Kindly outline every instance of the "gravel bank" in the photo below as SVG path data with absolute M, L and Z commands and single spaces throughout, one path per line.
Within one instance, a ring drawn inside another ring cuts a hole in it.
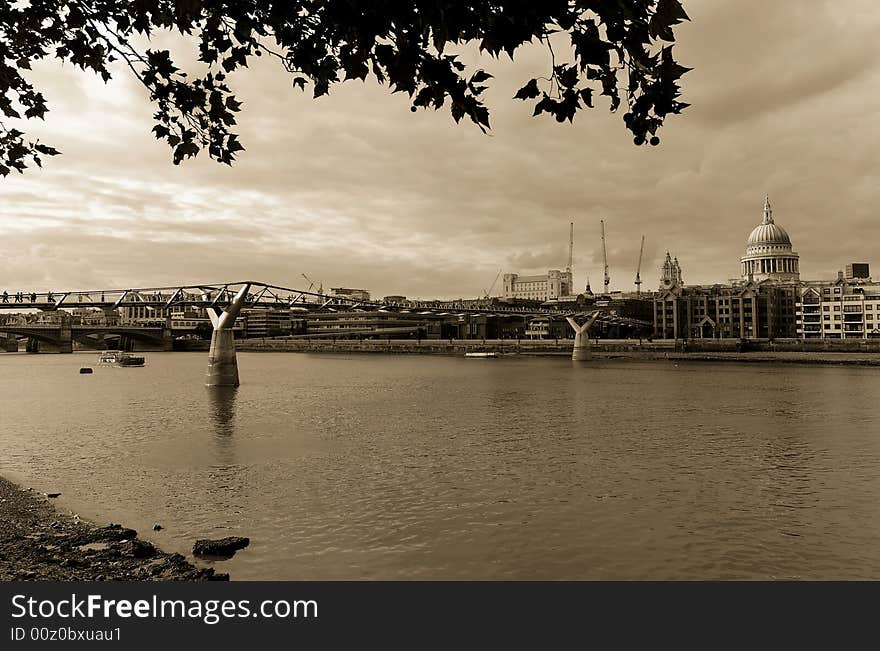
M 165 553 L 146 541 L 138 539 L 135 531 L 116 524 L 101 527 L 58 512 L 47 497 L 30 489 L 23 489 L 0 477 L 0 581 L 18 580 L 107 581 L 120 580 L 183 581 L 228 580 L 228 575 L 217 573 L 212 569 L 196 568 L 181 555 Z

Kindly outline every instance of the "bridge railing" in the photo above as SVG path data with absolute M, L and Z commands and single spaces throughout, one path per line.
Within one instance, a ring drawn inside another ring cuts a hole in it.
M 556 308 L 469 304 L 459 301 L 412 301 L 389 303 L 378 301 L 366 301 L 252 281 L 227 283 L 143 288 L 87 290 L 56 292 L 5 292 L 0 300 L 0 309 L 32 309 L 48 312 L 77 308 L 112 309 L 142 307 L 169 309 L 175 307 L 226 308 L 241 286 L 251 285 L 244 306 L 251 308 L 304 308 L 308 310 L 332 310 L 337 308 L 362 309 L 453 311 L 469 314 L 487 314 L 496 313 L 518 315 L 559 314 L 560 310 Z

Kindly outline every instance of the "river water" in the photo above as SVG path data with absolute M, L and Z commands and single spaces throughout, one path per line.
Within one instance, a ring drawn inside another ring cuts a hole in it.
M 95 364 L 95 355 L 0 354 L 0 473 L 38 491 L 63 493 L 58 505 L 101 523 L 122 521 L 169 551 L 188 553 L 195 538 L 246 534 L 252 545 L 216 567 L 238 579 L 575 579 L 880 578 L 880 370 L 873 368 L 822 366 L 606 361 L 576 364 L 565 358 L 474 359 L 416 356 L 238 353 L 242 385 L 237 391 L 212 391 L 203 386 L 206 353 L 147 353 L 147 366 L 139 369 L 96 368 L 93 375 L 78 375 L 79 366 Z M 156 521 L 166 528 L 156 534 L 149 530 Z

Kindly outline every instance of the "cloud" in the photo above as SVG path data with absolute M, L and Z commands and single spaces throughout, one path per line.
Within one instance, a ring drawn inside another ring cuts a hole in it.
M 791 233 L 805 277 L 829 276 L 850 260 L 873 261 L 871 243 L 879 238 L 874 144 L 880 135 L 873 96 L 880 74 L 873 37 L 880 11 L 868 2 L 769 3 L 756 0 L 727 3 L 693 0 L 685 4 L 693 20 L 679 29 L 678 57 L 694 70 L 684 77 L 685 100 L 694 105 L 664 125 L 659 148 L 634 147 L 620 117 L 601 104 L 565 125 L 532 116 L 529 105 L 510 99 L 526 79 L 547 70 L 549 56 L 540 46 L 518 52 L 515 61 L 481 61 L 495 77 L 488 95 L 494 130 L 487 136 L 469 124 L 455 125 L 447 111 L 410 113 L 407 98 L 371 83 L 347 82 L 319 101 L 292 88 L 285 74 L 266 60 L 232 76 L 244 105 L 239 124 L 246 150 L 234 168 L 221 167 L 204 157 L 174 167 L 167 147 L 151 137 L 151 108 L 142 89 L 122 69 L 108 85 L 78 70 L 48 62 L 35 67 L 32 78 L 50 100 L 46 123 L 26 124 L 30 132 L 65 152 L 38 170 L 0 182 L 0 243 L 5 281 L 10 287 L 129 286 L 254 278 L 280 284 L 300 283 L 303 272 L 327 285 L 364 285 L 378 295 L 477 296 L 499 271 L 529 273 L 566 265 L 569 221 L 575 222 L 575 286 L 603 277 L 599 219 L 606 220 L 612 287 L 632 289 L 642 233 L 646 238 L 641 274 L 645 288 L 655 286 L 666 250 L 678 256 L 688 282 L 717 282 L 737 275 L 746 237 L 760 219 L 764 193 L 773 196 L 778 220 Z M 476 61 L 473 49 L 463 48 L 467 61 Z

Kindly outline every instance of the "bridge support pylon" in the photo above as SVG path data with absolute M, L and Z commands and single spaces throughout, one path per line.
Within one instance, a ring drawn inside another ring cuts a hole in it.
M 59 353 L 73 353 L 73 344 L 72 333 L 69 321 L 63 321 L 59 333 L 59 337 L 57 347 Z
M 4 344 L 4 350 L 7 352 L 18 352 L 19 348 L 19 344 L 17 339 L 13 336 L 7 335 Z
M 596 312 L 589 317 L 584 323 L 580 325 L 571 317 L 566 317 L 567 321 L 574 331 L 575 335 L 572 356 L 572 361 L 589 361 L 592 357 L 589 339 L 589 330 L 600 313 Z
M 171 317 L 167 317 L 165 325 L 162 332 L 162 350 L 166 352 L 173 351 L 173 343 L 174 343 Z
M 233 327 L 250 289 L 250 284 L 246 284 L 241 288 L 227 308 L 223 311 L 218 308 L 210 307 L 207 311 L 214 328 L 212 335 L 206 377 L 206 386 L 221 386 L 236 387 L 240 384 L 238 371 Z

